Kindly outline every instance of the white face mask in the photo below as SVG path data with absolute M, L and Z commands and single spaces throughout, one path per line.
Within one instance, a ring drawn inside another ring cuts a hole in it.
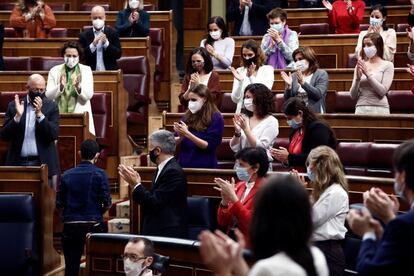
M 363 48 L 366 56 L 367 56 L 368 59 L 372 58 L 376 55 L 377 51 L 376 47 L 373 45 L 374 46 L 365 47 Z
M 202 107 L 204 103 L 201 99 L 197 101 L 189 101 L 188 106 L 188 110 L 189 108 L 190 112 L 194 114 L 198 112 Z
M 140 1 L 136 0 L 129 0 L 129 7 L 132 9 L 137 9 L 139 7 Z
M 307 60 L 303 59 L 301 60 L 299 60 L 295 62 L 295 69 L 296 69 L 302 72 L 306 71 L 309 67 L 309 64 Z
M 245 98 L 244 101 L 244 106 L 248 111 L 252 112 L 254 111 L 254 107 L 253 100 L 252 98 Z
M 136 276 L 140 275 L 145 268 L 140 262 L 133 262 L 128 258 L 124 260 L 124 269 L 126 276 Z
M 64 60 L 64 61 L 67 67 L 69 67 L 71 69 L 75 67 L 79 62 L 79 57 L 66 57 L 65 55 Z
M 104 27 L 105 21 L 101 19 L 94 19 L 92 22 L 95 29 L 98 30 L 102 29 Z
M 370 25 L 373 26 L 381 26 L 383 22 L 383 19 L 379 19 L 371 17 L 370 18 Z
M 221 38 L 222 31 L 220 30 L 216 30 L 218 31 L 210 31 L 209 33 L 211 37 L 215 40 L 217 40 Z

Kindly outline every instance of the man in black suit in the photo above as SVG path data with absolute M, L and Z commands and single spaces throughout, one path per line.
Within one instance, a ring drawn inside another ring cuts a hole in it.
M 149 153 L 151 161 L 157 164 L 157 170 L 154 176 L 151 189 L 147 190 L 141 183 L 141 177 L 131 166 L 127 167 L 121 164 L 118 168 L 119 173 L 122 178 L 131 185 L 133 200 L 141 205 L 143 214 L 143 221 L 141 234 L 148 235 L 183 238 L 187 238 L 187 211 L 187 183 L 186 178 L 182 169 L 176 161 L 174 157 L 175 149 L 175 140 L 174 136 L 171 132 L 164 130 L 160 130 L 151 134 L 149 141 Z
M 122 51 L 119 37 L 116 31 L 108 26 L 105 26 L 105 21 L 106 17 L 104 8 L 101 6 L 94 6 L 91 11 L 91 18 L 93 27 L 84 31 L 80 34 L 79 41 L 83 48 L 87 65 L 91 67 L 92 69 L 97 71 L 114 70 L 118 69 L 117 60 L 122 56 Z
M 8 106 L 3 127 L 0 134 L 1 138 L 6 141 L 10 141 L 10 147 L 7 154 L 6 165 L 13 166 L 37 166 L 44 164 L 48 164 L 49 179 L 58 173 L 58 160 L 55 142 L 58 138 L 59 122 L 59 111 L 58 106 L 55 102 L 44 97 L 45 87 L 45 80 L 40 74 L 33 74 L 28 79 L 27 83 L 28 95 L 21 100 L 16 94 L 14 101 L 10 102 Z
M 267 13 L 274 8 L 281 6 L 281 0 L 230 0 L 228 5 L 226 14 L 227 22 L 235 22 L 233 31 L 232 36 L 253 36 L 264 35 L 268 28 Z

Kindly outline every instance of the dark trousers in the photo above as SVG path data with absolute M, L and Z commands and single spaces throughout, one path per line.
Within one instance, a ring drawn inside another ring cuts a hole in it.
M 62 240 L 62 244 L 65 262 L 65 276 L 75 276 L 79 275 L 79 269 L 81 257 L 83 253 L 87 233 L 96 233 L 103 232 L 102 226 L 100 224 L 92 223 L 65 223 L 64 226 Z
M 324 254 L 328 265 L 329 271 L 330 276 L 341 276 L 344 274 L 345 264 L 345 256 L 343 251 L 342 242 L 341 240 L 329 240 L 325 241 L 319 241 L 315 242 L 315 246 L 317 246 Z

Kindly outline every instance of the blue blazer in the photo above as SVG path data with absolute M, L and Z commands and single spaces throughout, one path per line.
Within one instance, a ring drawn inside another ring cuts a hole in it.
M 379 241 L 374 241 L 370 239 L 362 241 L 358 257 L 357 268 L 358 275 L 413 275 L 414 273 L 413 265 L 414 257 L 414 210 L 412 210 L 407 213 L 398 216 L 385 227 L 383 238 Z

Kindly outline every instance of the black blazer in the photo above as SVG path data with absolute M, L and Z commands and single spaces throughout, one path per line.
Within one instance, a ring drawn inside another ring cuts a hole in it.
M 35 134 L 38 153 L 42 164 L 48 164 L 48 175 L 51 176 L 57 174 L 59 170 L 57 151 L 54 141 L 58 139 L 59 123 L 60 116 L 57 103 L 44 97 L 43 99 L 42 112 L 46 117 L 39 123 L 36 119 L 35 128 Z M 13 166 L 18 166 L 25 133 L 26 117 L 26 108 L 18 124 L 14 121 L 14 117 L 16 114 L 16 109 L 14 100 L 7 105 L 8 106 L 3 127 L 0 134 L 2 139 L 10 143 L 6 161 L 6 165 Z M 26 96 L 23 100 L 26 107 L 28 103 Z
M 289 154 L 288 157 L 289 166 L 305 166 L 306 160 L 311 150 L 317 147 L 322 145 L 326 145 L 334 149 L 336 148 L 336 139 L 333 130 L 323 122 L 317 120 L 313 122 L 305 129 L 305 133 L 302 142 L 302 154 Z M 291 141 L 293 136 L 300 129 L 295 129 L 290 135 L 289 141 Z
M 103 50 L 103 58 L 106 71 L 107 70 L 118 70 L 117 60 L 122 56 L 122 51 L 119 37 L 116 31 L 109 26 L 105 26 L 104 32 L 109 42 L 109 46 Z M 96 70 L 96 62 L 97 50 L 93 54 L 91 51 L 89 45 L 93 42 L 94 38 L 93 28 L 89 28 L 91 29 L 86 30 L 80 34 L 79 41 L 83 48 L 85 56 L 86 65 L 91 66 L 92 70 Z
M 269 27 L 269 24 L 266 16 L 269 11 L 276 7 L 281 7 L 281 0 L 255 0 L 252 5 L 251 9 L 249 11 L 249 22 L 251 26 L 253 36 L 258 35 L 264 35 Z M 241 12 L 239 8 L 240 4 L 240 0 L 230 0 L 228 6 L 227 10 L 226 15 L 227 22 L 235 22 L 233 31 L 232 35 L 235 36 L 239 35 L 244 16 L 244 10 Z
M 144 186 L 140 185 L 134 189 L 132 194 L 133 200 L 137 202 L 142 207 L 143 219 L 141 234 L 146 235 L 185 238 L 187 237 L 187 181 L 184 172 L 174 158 L 167 162 L 156 181 L 154 182 L 156 175 L 155 173 L 151 189 L 148 191 Z

